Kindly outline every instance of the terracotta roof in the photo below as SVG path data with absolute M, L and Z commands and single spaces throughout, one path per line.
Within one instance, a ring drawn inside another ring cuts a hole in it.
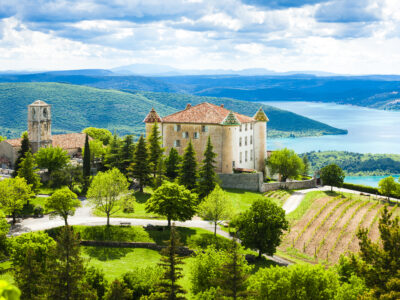
M 68 134 L 64 134 L 52 135 L 52 143 L 53 147 L 60 147 L 66 150 L 71 149 L 84 148 L 86 134 L 84 133 L 70 133 Z M 17 138 L 19 139 L 14 139 L 4 140 L 7 142 L 12 146 L 15 147 L 21 147 L 21 138 Z M 89 137 L 89 141 L 93 138 Z
M 219 106 L 209 103 L 205 102 L 194 106 L 187 105 L 186 109 L 162 118 L 162 122 L 181 123 L 197 123 L 218 124 L 222 124 L 226 118 L 230 114 L 230 110 L 227 109 L 221 106 Z M 241 123 L 245 123 L 254 122 L 255 120 L 251 117 L 236 113 L 233 113 L 237 119 Z
M 146 117 L 143 122 L 148 123 L 153 123 L 157 122 L 160 123 L 162 121 L 158 114 L 157 113 L 154 108 L 152 108 L 148 115 Z

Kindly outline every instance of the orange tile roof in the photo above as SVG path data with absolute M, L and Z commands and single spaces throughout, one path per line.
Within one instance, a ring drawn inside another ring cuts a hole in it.
M 52 143 L 53 147 L 60 147 L 66 150 L 71 149 L 84 148 L 86 134 L 82 133 L 70 133 L 68 134 L 64 134 L 52 135 Z M 16 138 L 18 139 L 14 139 L 4 140 L 7 142 L 12 146 L 15 147 L 21 147 L 21 138 Z M 93 138 L 89 137 L 89 141 Z
M 186 109 L 162 118 L 162 122 L 179 123 L 198 123 L 217 124 L 221 124 L 231 111 L 221 106 L 219 106 L 206 102 L 194 106 L 187 105 Z M 254 118 L 240 114 L 234 113 L 236 117 L 241 123 L 245 123 L 254 122 Z

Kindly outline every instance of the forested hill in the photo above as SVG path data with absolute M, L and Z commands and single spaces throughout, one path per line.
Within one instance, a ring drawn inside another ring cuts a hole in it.
M 334 163 L 340 166 L 345 171 L 347 175 L 379 175 L 400 174 L 400 155 L 396 154 L 364 154 L 341 151 L 330 151 L 316 152 L 309 152 L 302 155 L 307 155 L 310 162 L 310 166 L 312 171 L 319 169 L 329 164 Z
M 27 105 L 38 99 L 45 101 L 52 105 L 53 133 L 78 132 L 89 126 L 105 128 L 123 135 L 130 133 L 137 134 L 145 132 L 143 120 L 153 106 L 161 117 L 185 108 L 186 103 L 196 104 L 206 101 L 217 104 L 224 104 L 226 108 L 248 115 L 254 115 L 260 106 L 260 104 L 241 101 L 225 98 L 200 97 L 196 96 L 167 93 L 124 91 L 101 89 L 77 85 L 58 83 L 0 83 L 0 134 L 9 138 L 20 136 L 21 132 L 27 130 Z M 270 136 L 276 135 L 287 136 L 291 134 L 297 136 L 335 134 L 343 134 L 347 132 L 293 113 L 268 106 L 263 104 L 263 108 L 270 119 L 268 126 Z

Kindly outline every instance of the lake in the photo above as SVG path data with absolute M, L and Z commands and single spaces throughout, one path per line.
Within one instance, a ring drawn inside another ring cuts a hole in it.
M 278 139 L 269 139 L 267 147 L 270 150 L 286 147 L 294 150 L 298 153 L 302 153 L 312 151 L 338 150 L 362 153 L 389 153 L 400 154 L 400 111 L 386 111 L 347 105 L 343 105 L 331 103 L 297 102 L 282 101 L 284 102 L 269 101 L 263 103 L 293 112 L 336 127 L 349 130 L 347 135 L 329 135 L 318 137 L 292 138 Z
M 386 177 L 388 177 L 388 175 L 384 176 L 346 176 L 344 181 L 348 183 L 358 184 L 363 185 L 369 186 L 376 187 L 378 186 L 378 182 L 382 179 Z M 397 181 L 398 181 L 399 175 L 392 175 L 396 180 Z

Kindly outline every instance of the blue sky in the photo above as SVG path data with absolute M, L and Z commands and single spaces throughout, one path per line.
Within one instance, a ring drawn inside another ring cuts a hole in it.
M 183 69 L 230 69 L 263 68 L 278 71 L 317 70 L 344 74 L 400 74 L 400 1 L 396 0 L 201 0 L 147 0 L 143 1 L 129 0 L 0 0 L 0 70 L 39 70 L 89 68 L 108 68 L 137 63 L 163 64 Z

